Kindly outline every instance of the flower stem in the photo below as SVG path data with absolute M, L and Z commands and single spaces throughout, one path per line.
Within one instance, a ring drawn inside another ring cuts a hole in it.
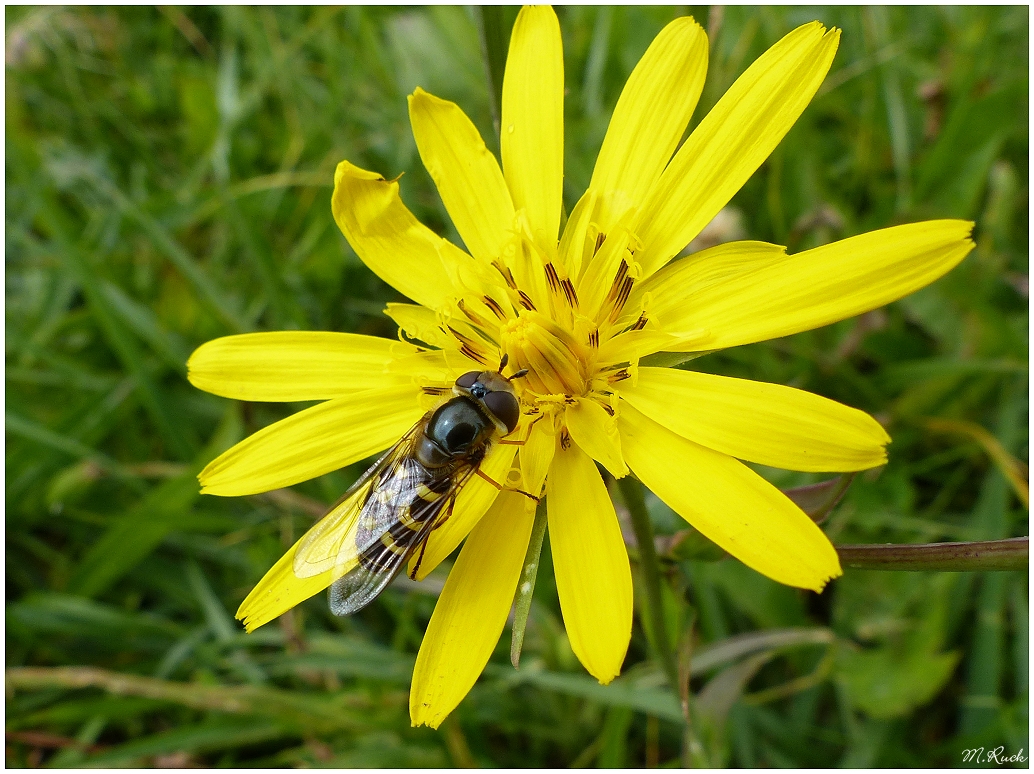
M 475 17 L 478 25 L 482 54 L 485 64 L 488 83 L 489 105 L 496 135 L 498 136 L 500 128 L 500 112 L 503 77 L 508 49 L 507 40 L 508 33 L 504 19 L 504 8 L 500 6 L 475 6 Z
M 547 525 L 547 514 L 545 506 L 540 503 L 536 510 L 535 518 L 524 563 L 515 595 L 514 604 L 514 617 L 511 633 L 511 662 L 515 669 L 519 668 L 519 661 L 536 581 L 542 547 Z
M 638 544 L 639 560 L 646 592 L 648 620 L 659 659 L 673 690 L 679 692 L 678 672 L 664 621 L 659 563 L 655 548 L 653 530 L 645 504 L 642 485 L 631 476 L 625 476 L 617 481 L 629 513 Z
M 1026 569 L 1028 565 L 1029 537 L 1020 537 L 1001 540 L 907 545 L 882 544 L 878 545 L 841 545 L 836 547 L 842 564 L 846 568 L 879 570 L 952 571 L 985 571 Z

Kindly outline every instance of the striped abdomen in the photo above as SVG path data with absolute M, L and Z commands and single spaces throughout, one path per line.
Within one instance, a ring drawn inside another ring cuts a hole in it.
M 446 504 L 452 481 L 448 475 L 436 476 L 421 466 L 417 465 L 421 474 L 416 482 L 411 481 L 409 486 L 401 491 L 390 485 L 383 487 L 378 486 L 370 495 L 371 500 L 379 498 L 381 502 L 370 503 L 370 511 L 390 510 L 394 518 L 389 527 L 364 550 L 358 556 L 360 566 L 369 571 L 376 572 L 398 567 L 398 557 L 407 554 L 426 525 L 434 520 Z M 371 512 L 368 517 L 372 524 L 376 519 Z M 410 502 L 399 502 L 404 497 Z M 395 500 L 385 502 L 386 497 Z

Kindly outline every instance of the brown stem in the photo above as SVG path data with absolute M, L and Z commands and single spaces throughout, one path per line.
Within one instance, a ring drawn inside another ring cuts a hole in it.
M 884 544 L 862 545 L 842 545 L 835 547 L 844 568 L 885 570 L 956 571 L 1022 570 L 1028 568 L 1028 536 L 1001 540 L 907 545 Z

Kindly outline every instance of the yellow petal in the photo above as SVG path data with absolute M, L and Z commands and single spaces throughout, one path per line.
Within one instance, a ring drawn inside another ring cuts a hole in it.
M 252 333 L 220 338 L 205 343 L 192 354 L 188 362 L 188 378 L 195 387 L 224 397 L 253 401 L 301 401 L 330 399 L 365 389 L 410 384 L 409 377 L 386 370 L 396 355 L 416 352 L 417 348 L 390 339 L 347 333 L 312 331 L 286 331 L 282 332 Z
M 722 283 L 764 268 L 785 258 L 786 247 L 756 241 L 738 241 L 718 245 L 672 262 L 643 281 L 635 284 L 626 304 L 627 309 L 643 308 L 651 321 L 673 335 L 678 335 L 686 324 L 683 319 L 698 297 Z M 692 317 L 689 322 L 698 323 L 700 317 Z
M 456 104 L 437 98 L 419 88 L 409 98 L 409 112 L 414 135 L 423 164 L 434 181 L 452 221 L 471 254 L 476 258 L 489 262 L 499 257 L 504 239 L 513 225 L 514 209 L 501 169 L 472 122 Z
M 780 468 L 804 471 L 856 471 L 886 463 L 885 444 L 891 440 L 880 424 L 866 413 L 810 393 L 785 386 L 675 369 L 639 367 L 636 385 L 626 381 L 620 384 L 620 396 L 649 418 L 677 434 L 709 448 L 740 459 Z
M 871 232 L 779 259 L 770 251 L 760 254 L 752 265 L 747 259 L 720 281 L 700 284 L 689 271 L 679 271 L 678 262 L 648 281 L 656 304 L 650 318 L 668 332 L 706 327 L 709 335 L 677 350 L 717 349 L 779 337 L 825 325 L 882 306 L 934 281 L 959 263 L 975 245 L 968 237 L 974 225 L 966 221 L 942 220 L 904 225 Z
M 613 504 L 593 460 L 577 445 L 560 441 L 546 482 L 548 528 L 561 610 L 573 651 L 588 671 L 605 685 L 619 674 L 630 640 L 632 616 L 632 586 L 630 565 Z
M 577 445 L 591 457 L 602 464 L 611 474 L 619 478 L 629 473 L 622 456 L 619 436 L 617 430 L 615 417 L 608 413 L 598 401 L 584 398 L 577 398 L 575 403 L 567 408 L 565 415 L 565 422 L 572 438 Z
M 294 607 L 314 594 L 322 591 L 347 572 L 359 565 L 359 558 L 355 549 L 359 514 L 370 487 L 360 487 L 351 496 L 335 505 L 326 516 L 310 528 L 254 587 L 241 604 L 237 617 L 248 631 L 252 631 Z M 314 552 L 311 536 L 317 536 Z M 354 549 L 341 551 L 345 546 Z
M 477 679 L 495 648 L 505 624 L 520 576 L 534 518 L 534 513 L 525 507 L 524 496 L 503 492 L 471 532 L 449 576 L 429 623 L 417 657 L 410 694 L 411 721 L 414 726 L 425 724 L 435 729 L 466 695 Z
M 304 578 L 297 577 L 294 572 L 295 552 L 305 538 L 303 537 L 271 568 L 245 599 L 236 613 L 236 619 L 242 620 L 248 633 L 269 622 L 300 603 L 327 588 L 349 568 L 345 567 L 332 568 L 320 574 Z
M 500 490 L 476 474 L 472 474 L 458 496 L 452 513 L 449 519 L 432 532 L 422 557 L 416 579 L 420 581 L 436 568 L 467 536 L 499 495 Z M 508 472 L 518 447 L 496 443 L 491 447 L 488 454 L 481 464 L 480 471 L 499 485 L 506 485 Z M 416 564 L 417 556 L 410 560 L 409 569 L 411 573 Z
M 503 82 L 500 143 L 503 169 L 515 209 L 525 209 L 536 242 L 551 254 L 556 248 L 562 205 L 563 159 L 563 105 L 564 75 L 562 45 L 559 23 L 553 10 L 547 6 L 526 6 L 520 12 L 513 28 Z
M 661 350 L 677 351 L 684 340 L 670 335 L 666 330 L 647 329 L 626 331 L 603 342 L 598 350 L 598 363 L 612 363 L 635 362 L 640 358 Z M 685 341 L 691 343 L 697 340 L 698 333 L 685 339 Z
M 554 455 L 556 446 L 556 439 L 551 427 L 547 427 L 547 421 L 538 422 L 533 425 L 524 445 L 519 447 L 519 458 L 522 477 L 521 488 L 530 493 L 539 496 Z
M 637 256 L 646 276 L 658 269 L 688 244 L 734 195 L 773 150 L 807 106 L 827 73 L 838 45 L 839 30 L 826 31 L 822 25 L 814 21 L 791 32 L 753 63 L 692 132 L 648 195 L 637 232 L 643 245 Z
M 658 34 L 629 77 L 617 103 L 594 169 L 590 189 L 602 194 L 617 190 L 624 192 L 627 203 L 639 207 L 674 152 L 694 111 L 704 83 L 707 68 L 708 46 L 706 34 L 691 17 L 683 17 L 671 22 Z M 598 221 L 603 232 L 609 232 L 612 220 L 602 213 Z
M 442 307 L 454 297 L 454 290 L 449 279 L 458 272 L 453 264 L 460 256 L 469 257 L 421 224 L 400 200 L 398 181 L 388 181 L 378 174 L 358 168 L 343 160 L 336 169 L 332 209 L 337 224 L 356 253 L 375 274 L 402 293 L 418 303 L 434 308 Z
M 635 475 L 664 502 L 704 535 L 745 564 L 780 583 L 820 591 L 829 580 L 842 574 L 837 554 L 830 542 L 815 523 L 775 487 L 732 457 L 703 447 L 670 431 L 623 403 L 617 419 L 625 458 Z
M 419 390 L 411 385 L 373 389 L 326 401 L 266 427 L 237 444 L 210 463 L 199 475 L 203 493 L 226 496 L 251 495 L 298 483 L 364 459 L 396 443 L 423 414 L 418 402 Z
M 566 271 L 566 276 L 577 279 L 580 275 L 583 264 L 587 263 L 587 258 L 591 257 L 593 245 L 587 244 L 597 203 L 596 193 L 590 188 L 582 196 L 572 211 L 566 224 L 558 249 L 558 261 Z

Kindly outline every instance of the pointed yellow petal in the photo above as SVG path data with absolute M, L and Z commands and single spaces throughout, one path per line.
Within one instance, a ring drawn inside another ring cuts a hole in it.
M 418 402 L 419 390 L 411 385 L 373 389 L 326 401 L 266 427 L 237 444 L 210 463 L 199 475 L 203 493 L 224 496 L 251 495 L 298 483 L 354 463 L 394 444 L 410 429 L 423 413 Z
M 683 330 L 706 328 L 710 334 L 679 350 L 717 349 L 779 337 L 825 325 L 881 306 L 933 282 L 960 262 L 974 246 L 969 236 L 974 224 L 965 221 L 943 220 L 903 225 L 864 234 L 780 259 L 770 251 L 759 254 L 754 262 L 743 260 L 735 271 L 728 272 L 720 281 L 700 282 L 700 274 L 679 268 L 680 260 L 647 282 L 656 303 L 650 318 L 665 330 L 674 333 Z M 684 260 L 696 261 L 695 255 Z
M 504 239 L 513 225 L 514 209 L 502 172 L 496 159 L 488 149 L 475 126 L 456 104 L 437 98 L 419 88 L 409 98 L 409 112 L 414 135 L 423 164 L 433 179 L 452 220 L 469 251 L 475 258 L 489 262 L 499 257 Z
M 573 651 L 588 671 L 605 685 L 619 674 L 630 640 L 632 616 L 632 585 L 629 561 L 613 505 L 600 475 L 590 457 L 574 443 L 559 443 L 546 483 L 548 528 L 561 610 Z
M 780 583 L 820 591 L 829 580 L 842 574 L 837 554 L 827 538 L 815 523 L 775 487 L 732 457 L 713 451 L 675 434 L 623 403 L 618 418 L 625 458 L 635 475 L 664 502 L 704 535 L 745 564 Z
M 785 386 L 675 369 L 639 367 L 637 383 L 621 382 L 620 396 L 649 418 L 677 434 L 709 448 L 740 459 L 780 468 L 804 471 L 856 471 L 886 463 L 885 444 L 891 440 L 880 424 L 866 413 L 810 393 Z
M 429 623 L 417 657 L 410 694 L 411 721 L 414 726 L 425 724 L 435 729 L 466 695 L 490 658 L 506 622 L 520 576 L 534 518 L 533 512 L 527 508 L 521 495 L 503 492 L 471 532 L 449 576 Z
M 644 245 L 637 255 L 646 276 L 657 270 L 688 244 L 734 195 L 773 150 L 807 106 L 827 73 L 838 45 L 839 30 L 828 31 L 816 21 L 793 30 L 752 64 L 700 123 L 672 159 L 644 203 L 638 234 Z
M 358 334 L 314 331 L 286 331 L 282 332 L 254 333 L 224 337 L 207 342 L 194 351 L 188 362 L 188 378 L 195 387 L 224 397 L 253 401 L 303 401 L 328 399 L 367 389 L 408 384 L 412 381 L 405 375 L 390 372 L 386 369 L 396 355 L 417 352 L 417 348 L 392 340 Z
M 708 46 L 706 34 L 691 17 L 683 17 L 671 22 L 658 34 L 629 77 L 616 106 L 594 169 L 590 188 L 602 195 L 615 190 L 625 192 L 624 200 L 633 206 L 640 206 L 674 152 L 694 111 L 704 83 L 707 68 Z M 603 232 L 609 232 L 612 220 L 602 213 L 598 223 Z
M 332 568 L 320 574 L 304 578 L 297 577 L 293 569 L 296 550 L 305 538 L 304 535 L 266 574 L 245 599 L 236 613 L 236 618 L 244 623 L 247 632 L 251 632 L 328 587 L 349 568 L 345 567 Z
M 559 23 L 550 6 L 526 6 L 520 12 L 513 28 L 503 83 L 501 119 L 501 147 L 502 165 L 515 209 L 526 209 L 534 238 L 542 248 L 552 252 L 556 248 L 562 205 L 563 157 L 563 105 L 564 75 L 562 45 Z
M 343 546 L 355 546 L 358 515 L 369 491 L 369 487 L 359 487 L 350 497 L 338 504 L 303 536 L 265 575 L 246 598 L 237 611 L 236 618 L 243 621 L 248 633 L 267 623 L 306 599 L 321 591 L 358 565 L 356 550 L 341 552 Z M 304 549 L 302 565 L 306 571 L 299 573 L 296 567 L 303 544 L 307 544 Z M 314 553 L 309 538 L 318 533 L 319 548 Z M 310 559 L 319 559 L 318 564 Z
M 421 560 L 416 579 L 421 581 L 462 542 L 500 494 L 500 490 L 478 475 L 472 475 L 458 496 L 452 514 L 447 521 L 432 532 Z M 500 485 L 505 485 L 517 446 L 496 443 L 479 466 L 482 473 Z M 416 565 L 417 557 L 410 559 L 410 573 Z
M 458 256 L 469 257 L 421 224 L 400 200 L 398 181 L 388 181 L 378 174 L 358 168 L 343 160 L 336 169 L 332 209 L 337 224 L 357 254 L 369 268 L 383 280 L 414 301 L 432 308 L 442 307 L 454 297 L 454 291 L 449 278 L 456 274 L 456 267 L 445 265 L 457 262 Z
M 620 439 L 617 430 L 615 417 L 608 413 L 598 401 L 584 398 L 577 398 L 575 403 L 567 408 L 565 415 L 565 422 L 572 438 L 577 445 L 591 457 L 602 464 L 613 476 L 620 478 L 627 474 L 628 470 L 621 453 Z

